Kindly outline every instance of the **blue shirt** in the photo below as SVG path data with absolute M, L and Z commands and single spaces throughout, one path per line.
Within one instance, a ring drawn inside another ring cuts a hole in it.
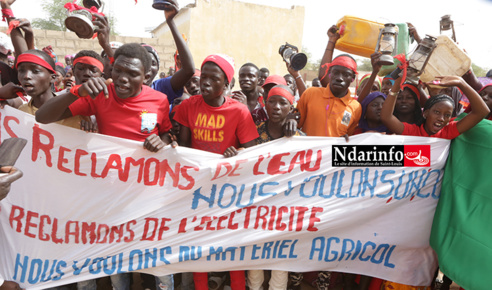
M 174 91 L 171 84 L 171 80 L 172 76 L 169 77 L 163 78 L 157 80 L 152 83 L 151 88 L 158 91 L 163 93 L 167 96 L 170 106 L 172 106 L 174 98 L 175 99 L 181 97 L 184 91 L 183 87 L 177 91 Z

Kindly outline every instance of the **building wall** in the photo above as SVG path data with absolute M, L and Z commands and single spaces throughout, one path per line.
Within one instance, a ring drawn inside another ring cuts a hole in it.
M 303 32 L 304 16 L 304 7 L 297 6 L 287 9 L 253 4 L 230 0 L 196 0 L 195 5 L 188 6 L 190 17 L 178 14 L 175 21 L 181 23 L 183 30 L 178 26 L 182 33 L 185 29 L 185 22 L 189 20 L 189 33 L 186 34 L 196 67 L 199 68 L 204 58 L 213 53 L 224 53 L 233 57 L 236 64 L 236 74 L 241 65 L 247 62 L 252 62 L 260 67 L 268 67 L 272 74 L 278 74 L 283 75 L 287 73 L 286 66 L 278 52 L 280 46 L 286 42 L 293 44 L 301 49 Z M 169 30 L 165 28 L 165 24 L 160 26 L 153 31 L 154 36 L 160 39 L 171 37 Z
M 164 22 L 153 30 L 152 34 L 154 38 L 159 40 L 160 43 L 164 44 L 168 47 L 172 47 L 173 49 L 170 56 L 168 53 L 163 54 L 165 59 L 167 70 L 170 66 L 174 66 L 174 54 L 176 51 L 176 46 L 168 25 Z M 189 7 L 184 7 L 179 11 L 178 15 L 175 16 L 174 21 L 181 35 L 189 42 L 190 38 L 190 20 L 191 12 Z
M 93 50 L 99 53 L 102 51 L 97 39 L 79 39 L 76 34 L 70 31 L 57 31 L 33 29 L 35 40 L 35 45 L 39 50 L 46 46 L 51 45 L 58 57 L 59 61 L 65 64 L 64 57 L 67 54 L 74 54 L 81 50 Z M 133 42 L 142 43 L 146 43 L 154 47 L 157 51 L 161 60 L 159 71 L 163 71 L 168 72 L 170 66 L 174 65 L 173 55 L 175 51 L 174 41 L 171 39 L 143 38 L 137 37 L 115 36 L 111 36 L 109 41 L 118 41 L 124 43 L 129 43 Z M 2 32 L 6 31 L 5 27 Z

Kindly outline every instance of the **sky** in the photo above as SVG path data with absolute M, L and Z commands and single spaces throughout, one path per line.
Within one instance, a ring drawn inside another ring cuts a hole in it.
M 350 15 L 383 23 L 393 22 L 394 23 L 411 22 L 417 29 L 422 38 L 427 34 L 439 36 L 439 19 L 446 14 L 450 14 L 455 26 L 457 40 L 460 46 L 465 49 L 474 63 L 488 69 L 492 69 L 492 39 L 489 28 L 492 11 L 492 0 L 420 0 L 406 1 L 356 0 L 344 1 L 322 0 L 239 0 L 246 2 L 285 8 L 289 8 L 293 5 L 305 6 L 305 17 L 303 39 L 302 45 L 295 45 L 305 47 L 312 55 L 314 60 L 320 59 L 325 49 L 327 41 L 327 29 L 345 15 Z M 151 37 L 149 31 L 164 21 L 164 16 L 162 12 L 151 8 L 153 0 L 140 0 L 135 4 L 135 0 L 102 0 L 107 3 L 103 12 L 113 14 L 117 20 L 116 31 L 123 36 Z M 42 11 L 40 3 L 47 0 L 17 0 L 12 7 L 16 16 L 31 19 L 44 16 L 38 12 Z M 194 0 L 178 0 L 181 8 L 189 3 L 194 3 Z

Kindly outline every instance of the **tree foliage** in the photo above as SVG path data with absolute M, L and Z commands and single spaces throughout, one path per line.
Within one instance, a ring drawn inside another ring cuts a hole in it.
M 318 71 L 321 61 L 321 59 L 316 60 L 314 59 L 313 58 L 311 53 L 307 48 L 303 46 L 301 52 L 305 54 L 306 54 L 308 61 L 305 68 L 303 69 L 309 70 Z
M 367 58 L 363 58 L 363 59 L 358 58 L 357 60 L 358 64 L 357 70 L 359 71 L 366 72 L 371 72 L 372 70 L 372 68 L 371 59 Z
M 32 20 L 32 26 L 35 28 L 50 30 L 65 31 L 66 29 L 64 22 L 67 16 L 67 10 L 63 7 L 65 3 L 72 1 L 68 0 L 51 0 L 53 1 L 44 0 L 41 5 L 42 9 L 48 16 L 46 19 L 42 18 L 36 18 Z
M 488 69 L 484 68 L 479 66 L 474 63 L 472 63 L 472 69 L 474 73 L 477 77 L 485 77 L 488 71 Z
M 72 2 L 72 0 L 43 0 L 41 6 L 43 10 L 47 16 L 46 18 L 36 18 L 32 20 L 32 27 L 45 30 L 66 31 L 65 20 L 68 15 L 67 10 L 64 6 L 67 2 Z M 116 20 L 112 15 L 107 15 L 112 35 L 117 34 L 115 30 Z

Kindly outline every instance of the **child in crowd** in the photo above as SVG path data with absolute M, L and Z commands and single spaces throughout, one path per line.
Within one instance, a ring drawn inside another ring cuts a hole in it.
M 66 67 L 65 67 L 67 70 L 71 68 L 73 59 L 73 55 L 69 54 L 65 55 L 65 61 Z
M 312 87 L 321 87 L 321 84 L 318 78 L 314 78 L 312 81 Z
M 454 102 L 449 96 L 442 94 L 431 97 L 425 104 L 423 112 L 423 118 L 421 122 L 414 124 L 403 122 L 393 115 L 393 111 L 396 103 L 395 92 L 399 87 L 400 79 L 396 81 L 385 102 L 381 114 L 381 121 L 394 133 L 404 135 L 433 137 L 449 139 L 453 139 L 474 126 L 490 113 L 489 109 L 476 91 L 465 82 L 462 78 L 454 76 L 447 76 L 443 77 L 437 77 L 433 84 L 446 87 L 456 86 L 467 95 L 473 108 L 471 112 L 459 121 L 451 121 L 451 117 L 454 110 Z
M 97 52 L 90 50 L 81 50 L 76 54 L 72 60 L 72 69 L 67 74 L 69 77 L 63 80 L 67 82 L 66 89 L 56 93 L 57 96 L 69 92 L 73 85 L 80 85 L 88 81 L 92 77 L 102 77 L 104 69 L 103 64 L 103 59 Z M 96 119 L 93 117 L 81 120 L 79 128 L 87 132 L 98 133 L 98 128 Z M 90 280 L 87 280 L 79 283 L 89 283 Z M 70 76 L 72 71 L 75 72 L 71 78 Z M 79 288 L 79 290 L 87 288 Z
M 489 109 L 492 112 L 492 83 L 486 85 L 478 92 Z M 486 118 L 489 120 L 492 120 L 492 113 L 491 113 L 489 113 Z
M 200 81 L 201 71 L 197 69 L 195 69 L 195 73 L 185 85 L 185 91 L 188 96 L 199 95 L 200 93 Z
M 297 79 L 293 75 L 289 73 L 289 74 L 284 75 L 284 78 L 287 84 L 287 86 L 291 89 L 292 93 L 293 91 L 295 96 L 297 95 L 298 96 L 300 95 L 298 91 L 297 82 L 296 83 Z M 300 78 L 300 76 L 298 73 L 297 77 Z
M 298 127 L 302 129 L 308 136 L 317 136 L 340 137 L 346 135 L 352 135 L 356 128 L 360 118 L 362 111 L 360 104 L 350 96 L 349 85 L 354 81 L 357 70 L 357 65 L 354 59 L 348 55 L 340 55 L 333 60 L 329 65 L 329 69 L 327 72 L 329 83 L 328 87 L 314 87 L 308 88 L 299 100 L 297 107 L 301 116 Z
M 64 89 L 63 82 L 64 76 L 65 78 L 66 73 L 63 67 L 58 65 L 56 65 L 55 68 L 55 73 L 56 75 L 53 84 L 53 90 L 54 92 L 58 92 Z
M 65 75 L 65 76 L 63 79 L 64 88 L 67 90 L 71 90 L 70 89 L 75 83 L 75 77 L 74 77 L 72 69 L 69 69 Z
M 266 80 L 270 74 L 270 72 L 268 68 L 264 67 L 260 69 L 258 79 L 258 86 L 261 87 L 262 87 Z
M 381 121 L 381 112 L 382 106 L 387 96 L 383 93 L 378 91 L 369 94 L 361 103 L 362 110 L 362 114 L 357 128 L 353 135 L 368 132 L 373 132 L 390 133 L 386 127 Z
M 269 90 L 265 107 L 268 115 L 268 120 L 257 124 L 257 131 L 260 136 L 257 139 L 257 144 L 260 144 L 284 137 L 284 126 L 287 121 L 288 114 L 292 112 L 294 108 L 293 106 L 295 98 L 288 87 L 284 85 L 278 85 Z M 303 132 L 297 129 L 293 136 L 306 136 Z
M 200 85 L 201 95 L 195 95 L 184 101 L 178 106 L 174 119 L 181 124 L 179 136 L 179 143 L 183 146 L 221 154 L 225 153 L 228 148 L 231 154 L 237 154 L 237 148 L 242 147 L 247 148 L 255 145 L 258 134 L 250 113 L 246 106 L 224 95 L 224 93 L 232 79 L 234 72 L 234 62 L 229 56 L 215 54 L 207 57 L 203 62 L 201 69 Z M 245 278 L 244 271 L 230 271 L 232 290 L 245 289 Z M 208 273 L 194 273 L 195 289 L 199 290 L 208 289 Z
M 485 103 L 491 112 L 492 112 L 492 83 L 490 83 L 488 84 L 483 86 L 478 92 L 482 99 Z M 467 113 L 468 113 L 472 111 L 472 107 L 470 104 L 465 111 Z M 492 120 L 492 113 L 489 113 L 486 117 L 487 120 Z
M 15 57 L 11 55 L 10 54 L 7 58 L 7 60 L 9 67 L 13 68 L 15 63 Z
M 143 43 L 140 45 L 146 49 L 149 54 L 151 58 L 151 62 L 150 75 L 149 79 L 146 81 L 145 85 L 150 86 L 152 85 L 152 83 L 158 72 L 160 64 L 160 59 L 158 55 L 156 50 L 151 46 L 147 44 Z
M 430 86 L 424 83 L 421 83 L 423 87 L 427 88 L 430 97 L 433 96 L 440 94 L 444 94 L 450 96 L 453 100 L 455 109 L 454 110 L 452 116 L 453 118 L 456 117 L 464 111 L 465 111 L 463 104 L 469 105 L 469 104 L 462 101 L 463 95 L 463 93 L 456 87 L 448 87 L 444 88 L 435 86 Z
M 294 108 L 293 106 L 295 99 L 288 86 L 283 85 L 278 85 L 269 90 L 265 106 L 268 116 L 268 120 L 257 124 L 257 129 L 259 136 L 256 140 L 258 144 L 265 143 L 285 136 L 283 128 L 285 123 L 286 123 L 288 114 L 292 112 Z M 288 271 L 272 270 L 270 281 L 269 280 L 270 289 L 287 289 L 288 279 Z M 247 277 L 249 289 L 254 290 L 262 289 L 262 285 L 264 280 L 264 270 L 248 270 L 248 275 Z M 294 136 L 305 136 L 304 132 L 297 130 Z
M 381 79 L 377 76 L 371 83 L 371 76 L 370 74 L 366 74 L 360 79 L 358 88 L 356 89 L 356 93 L 358 97 L 362 91 L 363 88 L 367 85 L 369 88 L 370 93 L 380 91 L 382 86 Z
M 20 106 L 19 110 L 23 111 L 32 115 L 48 101 L 54 98 L 54 94 L 51 87 L 56 75 L 54 60 L 45 52 L 37 50 L 29 50 L 18 57 L 16 66 L 18 73 L 18 78 L 25 92 L 31 99 L 29 102 Z M 81 116 L 74 115 L 64 120 L 60 120 L 59 124 L 75 128 L 79 128 L 80 126 Z
M 411 83 L 404 83 L 396 98 L 396 104 L 394 110 L 394 115 L 399 121 L 411 124 L 420 124 L 422 121 L 422 109 L 420 99 L 420 95 L 421 93 L 417 86 Z
M 243 107 L 241 103 L 224 96 L 223 93 L 231 80 L 234 72 L 233 61 L 228 56 L 222 55 L 210 55 L 203 62 L 201 71 L 200 84 L 201 95 L 193 96 L 181 103 L 174 118 L 182 125 L 179 138 L 180 144 L 184 146 L 221 154 L 228 148 L 232 146 L 236 148 L 254 146 L 257 135 L 254 124 L 249 111 L 244 111 L 248 107 Z M 212 119 L 213 117 L 215 122 L 204 122 Z M 215 126 L 207 125 L 214 123 Z
M 239 91 L 234 91 L 231 97 L 232 98 L 248 106 L 250 112 L 254 111 L 254 110 L 259 108 L 264 107 L 264 101 L 262 95 L 259 93 L 258 86 L 259 68 L 255 64 L 251 63 L 247 63 L 240 67 L 238 80 L 241 90 Z
M 282 76 L 278 75 L 272 75 L 267 77 L 262 87 L 263 89 L 263 99 L 266 99 L 271 88 L 272 88 L 277 85 L 283 85 L 287 86 L 287 84 L 285 80 Z M 265 107 L 261 107 L 256 109 L 251 112 L 253 119 L 255 123 L 259 123 L 268 120 L 268 115 L 267 115 Z
M 385 76 L 382 81 L 382 85 L 381 92 L 385 94 L 385 95 L 389 95 L 388 94 L 395 81 L 391 75 L 389 74 Z
M 88 50 L 81 50 L 74 56 L 73 62 L 72 69 L 75 80 L 75 85 L 80 85 L 86 82 L 91 78 L 95 78 L 102 77 L 104 69 L 103 62 L 103 58 L 99 54 L 94 51 Z

